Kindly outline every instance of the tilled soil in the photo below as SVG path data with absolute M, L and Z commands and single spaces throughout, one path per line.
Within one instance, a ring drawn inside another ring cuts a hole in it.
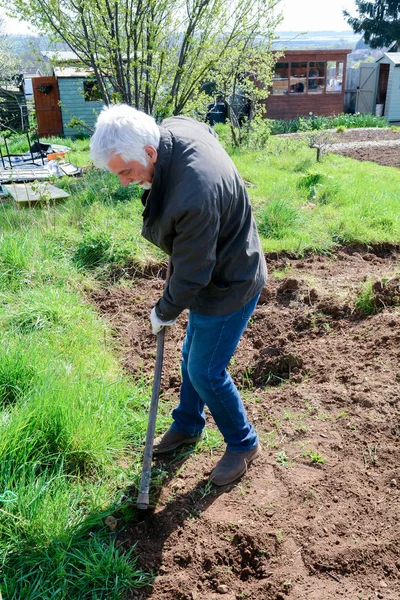
M 125 548 L 135 544 L 141 566 L 156 576 L 153 587 L 129 592 L 125 600 L 141 599 L 164 600 L 238 600 L 244 598 L 252 600 L 327 600 L 340 597 L 350 600 L 400 599 L 400 417 L 400 310 L 399 249 L 382 247 L 374 250 L 355 248 L 327 256 L 310 256 L 301 260 L 267 256 L 270 278 L 248 327 L 231 362 L 230 370 L 240 388 L 250 417 L 258 431 L 264 451 L 240 482 L 222 489 L 207 484 L 207 476 L 224 449 L 204 440 L 196 451 L 178 453 L 155 462 L 155 471 L 168 473 L 151 512 L 138 514 L 128 525 L 121 523 L 119 537 Z M 156 342 L 149 329 L 149 312 L 164 288 L 162 279 L 138 279 L 129 287 L 110 288 L 93 293 L 92 299 L 111 323 L 117 337 L 124 366 L 132 375 L 152 377 Z M 177 401 L 180 381 L 179 360 L 187 315 L 182 315 L 176 325 L 167 329 L 161 405 L 171 407 Z M 356 298 L 363 282 L 373 280 L 377 313 L 366 317 L 356 307 Z M 214 427 L 209 417 L 208 431 Z
M 392 144 L 388 141 L 384 146 L 380 146 L 370 145 L 354 147 L 338 147 L 331 150 L 331 151 L 356 160 L 374 162 L 383 166 L 390 166 L 400 168 L 400 146 Z
M 338 132 L 335 130 L 330 130 L 333 145 L 329 148 L 329 152 L 340 154 L 357 160 L 374 162 L 383 166 L 387 166 L 400 167 L 400 131 L 387 128 L 360 128 L 358 129 L 348 129 L 342 132 Z M 306 139 L 309 133 L 303 133 L 289 134 L 278 136 L 281 137 L 290 137 L 296 139 Z M 319 132 L 326 135 L 327 131 Z

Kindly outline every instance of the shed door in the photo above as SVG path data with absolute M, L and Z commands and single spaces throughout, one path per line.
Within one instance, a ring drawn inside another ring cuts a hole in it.
M 378 79 L 378 69 L 379 63 L 362 63 L 360 66 L 360 84 L 357 92 L 356 111 L 362 113 L 375 113 L 376 98 Z
M 32 79 L 33 93 L 34 97 L 39 136 L 45 136 L 58 135 L 63 132 L 61 109 L 59 105 L 59 92 L 57 79 L 54 77 L 41 77 Z

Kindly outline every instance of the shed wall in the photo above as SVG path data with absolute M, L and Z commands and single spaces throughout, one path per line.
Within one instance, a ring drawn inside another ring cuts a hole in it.
M 400 67 L 395 67 L 392 63 L 389 76 L 388 87 L 385 110 L 385 117 L 390 121 L 400 121 Z
M 297 96 L 270 96 L 267 101 L 267 117 L 273 119 L 293 119 L 300 116 L 308 116 L 310 112 L 319 115 L 327 116 L 335 114 L 339 114 L 343 112 L 344 104 L 344 92 L 339 94 L 323 95 L 310 95 L 301 97 Z
M 64 78 L 60 77 L 58 80 L 64 135 L 69 136 L 76 135 L 83 132 L 78 128 L 72 128 L 67 125 L 73 116 L 83 120 L 87 126 L 93 129 L 98 115 L 105 104 L 101 101 L 85 101 L 83 83 L 85 78 L 74 77 L 72 78 Z

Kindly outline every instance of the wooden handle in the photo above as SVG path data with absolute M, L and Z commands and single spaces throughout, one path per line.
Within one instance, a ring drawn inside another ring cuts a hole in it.
M 151 473 L 151 467 L 153 452 L 153 443 L 155 431 L 161 381 L 163 360 L 165 335 L 165 326 L 157 335 L 157 344 L 156 359 L 152 392 L 148 421 L 141 478 L 139 492 L 137 499 L 137 509 L 146 510 L 149 505 L 149 492 Z M 171 260 L 169 260 L 166 277 L 166 286 L 170 278 L 172 267 Z

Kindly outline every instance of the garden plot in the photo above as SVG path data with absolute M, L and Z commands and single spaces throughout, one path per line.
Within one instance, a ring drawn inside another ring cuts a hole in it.
M 214 433 L 201 444 L 200 451 L 176 453 L 167 459 L 156 459 L 154 473 L 165 478 L 162 486 L 153 490 L 154 511 L 133 521 L 119 531 L 119 540 L 126 548 L 135 543 L 142 567 L 157 574 L 153 588 L 132 591 L 126 599 L 185 600 L 226 598 L 328 600 L 341 596 L 349 600 L 375 598 L 394 600 L 400 598 L 400 449 L 399 445 L 400 355 L 400 293 L 399 248 L 381 247 L 375 250 L 358 247 L 328 256 L 311 255 L 300 260 L 268 256 L 270 279 L 231 364 L 231 373 L 240 387 L 250 418 L 259 432 L 264 452 L 240 482 L 227 488 L 215 489 L 207 483 L 207 476 L 224 448 Z M 136 278 L 130 287 L 118 287 L 92 292 L 92 299 L 112 325 L 126 370 L 134 375 L 152 380 L 156 341 L 149 328 L 149 312 L 163 290 L 162 278 Z M 186 320 L 185 314 L 167 331 L 162 390 L 161 411 L 168 412 L 177 400 L 180 386 L 179 361 Z M 207 429 L 215 431 L 211 418 Z
M 350 130 L 340 133 L 336 144 L 329 150 L 357 160 L 374 162 L 381 165 L 386 166 L 400 167 L 400 131 L 393 129 L 372 129 Z
M 367 161 L 374 162 L 383 166 L 387 166 L 400 167 L 400 128 L 370 128 L 350 129 L 343 131 L 330 130 L 332 139 L 332 143 L 329 147 L 328 151 L 361 161 Z M 291 137 L 295 139 L 305 139 L 311 132 L 301 133 L 283 135 L 278 137 Z

